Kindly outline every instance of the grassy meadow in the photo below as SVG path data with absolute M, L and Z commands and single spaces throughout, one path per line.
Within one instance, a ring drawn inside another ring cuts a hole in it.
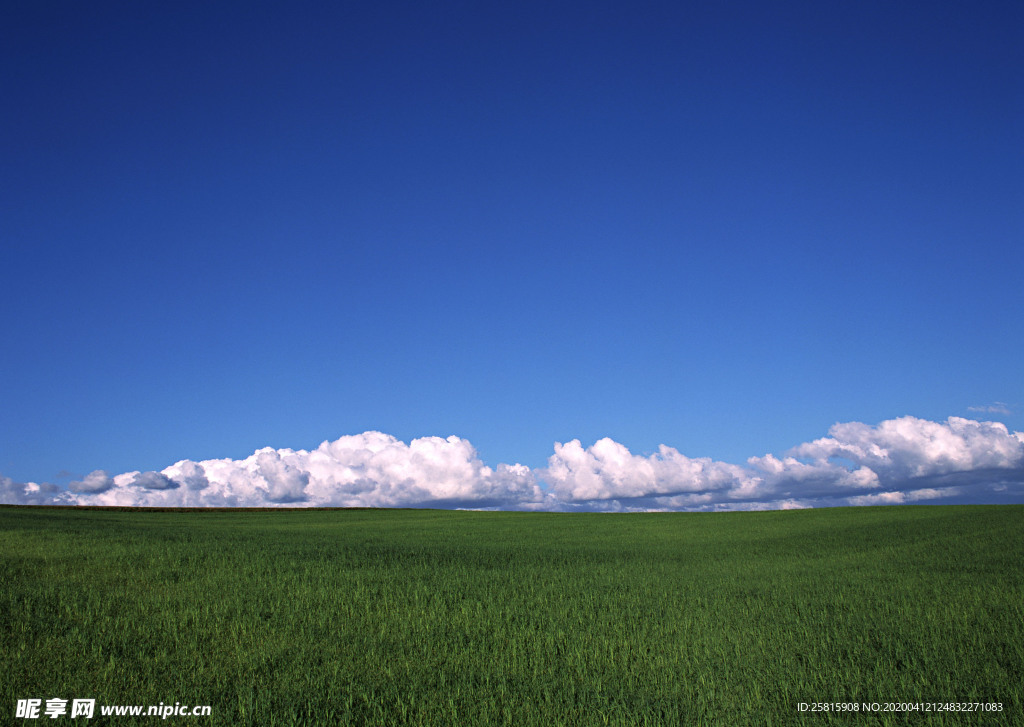
M 0 507 L 0 724 L 367 725 L 575 725 L 1024 724 L 1024 506 L 933 506 L 712 514 L 582 514 L 459 512 L 428 510 L 137 511 Z M 95 698 L 98 704 L 211 704 L 211 717 L 14 720 L 18 698 Z M 1002 713 L 814 713 L 797 711 L 800 702 L 1000 702 Z

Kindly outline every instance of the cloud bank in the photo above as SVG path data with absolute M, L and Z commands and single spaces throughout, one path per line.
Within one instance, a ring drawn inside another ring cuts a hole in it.
M 381 432 L 366 432 L 325 442 L 312 451 L 263 448 L 244 459 L 182 460 L 160 471 L 128 472 L 112 476 L 98 469 L 64 489 L 53 484 L 21 483 L 0 476 L 0 502 L 15 504 L 190 507 L 267 506 L 416 507 L 583 511 L 706 510 L 764 509 L 927 502 L 1024 502 L 1024 432 L 1010 432 L 1004 424 L 952 417 L 942 423 L 906 416 L 872 425 L 855 422 L 835 424 L 825 437 L 796 446 L 781 456 L 750 457 L 743 465 L 686 456 L 665 444 L 651 454 L 636 454 L 607 437 L 585 448 L 579 440 L 556 444 L 546 467 L 533 470 L 520 464 L 485 466 L 468 440 L 453 436 L 416 438 L 407 444 Z

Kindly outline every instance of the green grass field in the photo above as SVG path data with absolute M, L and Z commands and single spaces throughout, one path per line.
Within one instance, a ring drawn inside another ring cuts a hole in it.
M 933 506 L 719 514 L 539 514 L 409 510 L 149 511 L 0 508 L 0 692 L 0 724 L 371 725 L 553 725 L 1024 724 L 1024 506 Z M 98 704 L 211 704 L 210 717 L 139 717 L 15 720 L 17 699 L 94 698 Z M 816 713 L 798 711 L 799 703 L 1001 702 L 1002 712 Z

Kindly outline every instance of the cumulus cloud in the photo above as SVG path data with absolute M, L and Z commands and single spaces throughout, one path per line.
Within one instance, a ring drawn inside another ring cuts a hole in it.
M 68 492 L 54 484 L 48 483 L 41 484 L 33 482 L 19 483 L 7 476 L 0 476 L 0 503 L 7 504 L 38 505 L 50 505 L 73 504 Z
M 797 446 L 781 458 L 772 454 L 749 458 L 744 467 L 705 458 L 691 459 L 664 445 L 653 455 L 637 455 L 610 439 L 604 439 L 585 449 L 578 440 L 557 445 L 547 467 L 538 475 L 551 486 L 560 503 L 572 508 L 626 511 L 641 509 L 698 510 L 785 508 L 831 505 L 895 504 L 920 501 L 991 499 L 998 493 L 1024 494 L 1024 432 L 1009 432 L 1004 424 L 952 417 L 941 423 L 904 416 L 872 426 L 856 422 L 835 424 L 827 437 Z
M 176 480 L 191 490 L 201 490 L 209 486 L 209 481 L 206 477 L 204 468 L 200 464 L 186 460 L 178 463 L 175 470 Z
M 469 441 L 456 437 L 425 437 L 405 443 L 381 432 L 367 432 L 326 441 L 312 451 L 262 448 L 245 459 L 183 460 L 158 472 L 130 472 L 111 477 L 101 472 L 90 475 L 69 496 L 71 504 L 119 506 L 230 506 L 457 507 L 516 509 L 550 509 L 553 498 L 542 491 L 534 473 L 526 466 L 501 464 L 493 469 L 483 463 Z M 7 501 L 21 502 L 21 496 L 8 494 Z
M 260 451 L 256 454 L 257 468 L 258 472 L 264 483 L 265 489 L 261 487 L 270 502 L 279 503 L 297 503 L 304 502 L 308 497 L 306 490 L 310 477 L 309 473 L 286 461 L 282 460 L 280 452 L 268 448 Z
M 924 488 L 906 491 L 893 491 L 850 497 L 847 502 L 852 505 L 881 505 L 902 504 L 912 502 L 943 499 L 961 494 L 961 489 L 953 487 L 937 489 L 933 488 Z
M 151 471 L 134 473 L 132 481 L 132 485 L 143 489 L 154 490 L 165 490 L 174 489 L 180 487 L 180 483 L 176 482 L 160 472 Z
M 81 481 L 73 481 L 68 485 L 71 492 L 92 494 L 104 492 L 114 486 L 114 481 L 104 470 L 96 470 L 85 476 Z
M 785 509 L 806 507 L 934 502 L 1024 502 L 1024 432 L 1010 432 L 1004 424 L 952 417 L 941 423 L 906 416 L 872 425 L 854 422 L 835 424 L 825 437 L 799 445 L 781 455 L 767 454 L 736 464 L 686 455 L 664 444 L 654 453 L 638 454 L 607 437 L 586 448 L 578 439 L 556 444 L 546 467 L 536 470 L 517 464 L 484 465 L 470 442 L 458 437 L 424 437 L 405 443 L 378 431 L 327 440 L 311 451 L 263 448 L 244 459 L 182 460 L 160 471 L 129 472 L 113 476 L 99 469 L 64 489 L 52 484 L 20 483 L 0 476 L 0 501 L 9 503 L 144 506 L 273 506 L 414 507 L 599 511 Z
M 559 500 L 571 502 L 659 496 L 756 489 L 759 483 L 742 467 L 705 458 L 692 459 L 665 445 L 660 445 L 658 453 L 648 456 L 634 455 L 624 446 L 605 437 L 586 449 L 578 439 L 556 445 L 543 476 Z
M 881 479 L 895 480 L 987 468 L 1018 468 L 1024 460 L 1024 433 L 1010 433 L 1004 424 L 997 422 L 983 422 L 951 416 L 944 424 L 910 417 L 903 417 L 871 426 L 856 422 L 833 425 L 828 436 L 796 447 L 792 452 L 798 457 L 808 457 L 821 464 L 834 457 L 843 458 L 874 471 Z

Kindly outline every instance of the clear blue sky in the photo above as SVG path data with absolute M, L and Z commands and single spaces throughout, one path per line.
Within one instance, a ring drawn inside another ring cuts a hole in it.
M 342 435 L 377 429 L 400 438 L 456 434 L 471 441 L 484 461 L 543 466 L 555 442 L 612 438 L 640 454 L 665 443 L 687 455 L 736 462 L 822 437 L 834 422 L 972 416 L 1024 427 L 1024 8 L 1020 2 L 544 3 L 6 3 L 0 17 L 0 312 L 0 473 L 20 481 L 64 481 L 91 471 L 157 470 L 183 458 L 245 457 L 259 446 L 309 448 Z M 999 401 L 1008 412 L 970 413 Z

